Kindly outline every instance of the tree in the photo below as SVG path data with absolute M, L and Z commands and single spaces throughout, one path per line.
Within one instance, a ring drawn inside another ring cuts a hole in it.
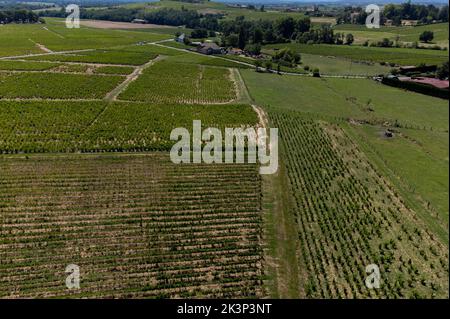
M 286 18 L 282 18 L 277 21 L 276 27 L 277 31 L 282 37 L 286 39 L 290 39 L 295 31 L 295 27 L 296 25 L 295 21 L 292 17 L 288 17 Z
M 297 32 L 304 33 L 302 32 L 307 32 L 310 30 L 311 22 L 309 17 L 305 17 L 307 18 L 300 18 L 297 23 Z
M 442 64 L 442 65 L 437 68 L 436 75 L 439 79 L 445 79 L 449 77 L 449 61 L 447 61 Z
M 197 39 L 201 38 L 205 38 L 208 37 L 208 31 L 205 29 L 196 29 L 191 32 L 191 38 Z
M 239 40 L 237 35 L 236 34 L 232 34 L 226 37 L 225 36 L 225 41 L 224 41 L 226 46 L 231 47 L 236 47 L 238 46 L 238 42 Z
M 247 40 L 247 36 L 246 31 L 242 26 L 241 28 L 238 35 L 238 46 L 240 49 L 244 49 L 246 45 Z
M 354 36 L 350 33 L 349 33 L 345 35 L 347 36 L 346 37 L 345 44 L 350 45 L 354 42 Z
M 426 43 L 427 43 L 433 40 L 434 37 L 434 33 L 431 31 L 424 31 L 421 35 L 420 33 L 419 40 Z
M 259 60 L 255 60 L 254 65 L 255 63 L 256 70 L 255 68 L 256 72 L 259 72 L 259 68 L 262 66 L 262 62 Z
M 272 68 L 272 62 L 270 61 L 266 61 L 265 63 L 265 67 L 269 72 Z

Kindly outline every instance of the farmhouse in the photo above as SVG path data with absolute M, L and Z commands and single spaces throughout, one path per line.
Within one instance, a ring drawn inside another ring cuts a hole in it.
M 197 46 L 197 52 L 208 55 L 217 54 L 221 54 L 223 50 L 223 48 L 219 46 L 215 43 L 202 43 Z
M 418 25 L 418 20 L 408 20 L 405 19 L 401 20 L 401 25 L 404 26 L 414 26 Z

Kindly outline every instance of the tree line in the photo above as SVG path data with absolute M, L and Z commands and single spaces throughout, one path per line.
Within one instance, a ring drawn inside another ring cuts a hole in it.
M 417 20 L 423 24 L 428 24 L 435 21 L 448 22 L 448 5 L 445 5 L 439 8 L 433 5 L 421 5 L 411 4 L 410 1 L 398 5 L 394 4 L 388 4 L 384 7 L 380 17 L 381 23 L 384 24 L 387 20 L 391 20 L 393 25 L 397 26 L 401 26 L 401 20 Z M 357 24 L 364 25 L 368 14 L 365 12 L 365 8 L 359 7 L 345 7 L 336 17 L 338 24 L 348 23 L 351 24 Z
M 39 17 L 38 15 L 33 12 L 29 10 L 21 9 L 17 10 L 0 10 L 0 24 L 17 23 L 35 23 L 40 22 Z

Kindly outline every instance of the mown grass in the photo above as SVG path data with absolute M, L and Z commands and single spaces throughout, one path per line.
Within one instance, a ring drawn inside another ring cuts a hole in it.
M 448 23 L 438 23 L 434 24 L 411 27 L 387 27 L 383 26 L 378 29 L 369 29 L 362 25 L 350 25 L 346 24 L 342 25 L 336 25 L 335 30 L 339 32 L 352 33 L 355 37 L 355 43 L 362 43 L 367 40 L 370 42 L 376 42 L 386 38 L 393 40 L 397 39 L 402 42 L 412 42 L 416 41 L 419 42 L 419 36 L 425 30 L 434 32 L 434 38 L 432 42 L 439 45 L 448 47 L 449 31 Z

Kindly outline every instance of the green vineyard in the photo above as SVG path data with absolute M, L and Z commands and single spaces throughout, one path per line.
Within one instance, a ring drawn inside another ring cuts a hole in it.
M 227 69 L 207 67 L 190 64 L 181 64 L 163 60 L 151 66 L 119 96 L 119 99 L 137 101 L 147 101 L 155 103 L 220 103 L 229 102 L 236 98 L 236 90 L 235 85 L 231 77 L 231 72 Z
M 260 196 L 261 188 L 257 165 L 176 165 L 171 163 L 166 154 L 156 154 L 135 155 L 33 156 L 28 159 L 21 157 L 1 158 L 0 163 L 0 210 L 1 214 L 0 237 L 0 298 L 27 297 L 75 297 L 108 298 L 221 297 L 229 298 L 260 297 L 264 295 L 262 266 Z M 82 289 L 69 292 L 65 285 L 65 268 L 70 263 L 80 267 Z
M 448 249 L 433 235 L 413 211 L 409 209 L 390 184 L 375 168 L 338 125 L 306 118 L 293 112 L 274 112 L 270 114 L 275 126 L 280 127 L 280 137 L 286 149 L 286 162 L 299 238 L 301 255 L 300 259 L 307 269 L 308 276 L 304 284 L 306 296 L 310 298 L 442 298 L 448 294 Z M 380 289 L 368 289 L 365 284 L 366 266 L 376 264 L 382 273 Z
M 120 83 L 124 78 L 120 76 L 111 75 L 109 76 L 74 74 L 46 73 L 0 73 L 0 98 L 7 98 L 11 99 L 18 98 L 36 98 L 59 99 L 75 99 L 79 98 L 86 99 L 100 99 Z
M 257 116 L 249 105 L 178 105 L 170 104 L 154 105 L 143 103 L 124 103 L 120 102 L 112 103 L 97 101 L 90 102 L 66 101 L 0 101 L 0 153 L 72 152 L 137 151 L 169 150 L 175 142 L 170 140 L 170 132 L 177 127 L 184 127 L 191 130 L 193 120 L 202 120 L 202 127 L 216 127 L 220 128 L 242 126 L 254 126 L 257 122 Z

